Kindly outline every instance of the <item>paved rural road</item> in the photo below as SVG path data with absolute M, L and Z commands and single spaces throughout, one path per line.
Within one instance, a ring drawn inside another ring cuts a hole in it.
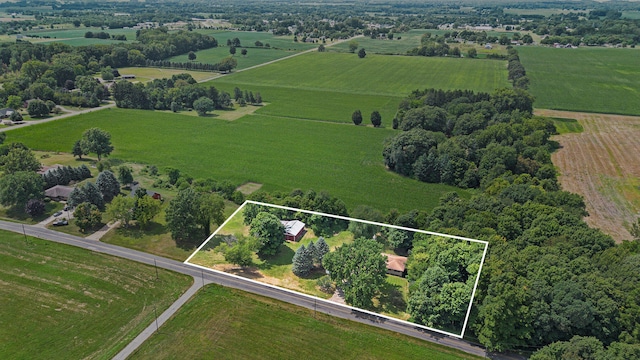
M 35 120 L 25 121 L 24 123 L 0 128 L 0 132 L 4 132 L 23 127 L 35 125 L 57 120 L 77 115 L 106 109 L 111 108 L 116 106 L 115 102 L 109 102 L 109 103 L 100 107 L 94 108 L 90 108 L 82 110 L 70 110 L 60 107 L 64 110 L 69 112 L 68 113 L 39 120 Z
M 308 297 L 235 278 L 224 274 L 201 270 L 192 266 L 173 260 L 134 250 L 62 233 L 36 226 L 4 221 L 0 221 L 0 229 L 20 233 L 24 230 L 27 235 L 38 238 L 53 241 L 131 260 L 150 265 L 155 264 L 159 267 L 195 277 L 194 285 L 168 310 L 162 314 L 163 322 L 165 321 L 205 283 L 213 283 L 273 298 L 296 305 L 331 315 L 359 322 L 400 333 L 460 350 L 471 354 L 494 358 L 506 359 L 519 358 L 497 354 L 490 354 L 480 346 L 466 341 L 416 328 L 416 327 L 389 320 L 361 314 L 339 305 L 315 300 Z M 135 339 L 136 348 L 149 336 L 155 331 L 155 324 L 151 324 L 144 332 L 146 335 L 139 339 Z

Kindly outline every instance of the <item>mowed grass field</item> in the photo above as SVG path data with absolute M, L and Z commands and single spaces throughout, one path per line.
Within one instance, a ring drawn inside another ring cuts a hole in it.
M 363 324 L 336 318 L 275 300 L 214 285 L 208 285 L 202 290 L 132 355 L 130 359 L 168 359 L 173 358 L 196 359 L 357 359 L 480 359 L 455 350 Z
M 367 123 L 371 112 L 376 109 L 382 113 L 383 126 L 390 126 L 400 100 L 414 90 L 427 88 L 462 89 L 491 92 L 498 88 L 510 86 L 507 80 L 506 62 L 490 60 L 369 55 L 361 60 L 356 54 L 312 52 L 261 67 L 236 73 L 213 80 L 211 84 L 232 93 L 234 87 L 261 93 L 262 97 L 269 104 L 255 113 L 260 114 L 340 122 L 351 122 L 351 113 L 360 108 Z
M 518 53 L 530 79 L 530 92 L 536 97 L 535 108 L 633 115 L 640 115 L 640 61 L 640 49 L 591 48 L 559 49 L 540 47 L 518 47 Z
M 0 358 L 5 359 L 104 359 L 111 358 L 153 321 L 155 308 L 159 315 L 191 285 L 192 278 L 159 269 L 159 281 L 153 267 L 148 266 L 78 248 L 32 238 L 25 242 L 23 235 L 0 231 L 0 311 Z
M 385 169 L 382 158 L 383 140 L 397 132 L 389 129 L 286 119 L 276 117 L 253 115 L 230 121 L 139 110 L 108 109 L 102 111 L 10 131 L 6 141 L 19 141 L 34 149 L 69 152 L 75 140 L 80 138 L 85 128 L 98 127 L 110 132 L 115 149 L 113 156 L 123 160 L 156 165 L 161 169 L 167 166 L 176 167 L 195 178 L 227 179 L 240 183 L 248 181 L 263 183 L 266 191 L 301 189 L 325 190 L 343 200 L 351 209 L 360 204 L 366 204 L 384 211 L 394 208 L 405 211 L 415 208 L 429 210 L 435 206 L 440 196 L 446 192 L 455 191 L 466 197 L 469 192 L 452 187 L 438 184 L 429 184 L 402 177 Z M 50 135 L 63 133 L 64 137 Z

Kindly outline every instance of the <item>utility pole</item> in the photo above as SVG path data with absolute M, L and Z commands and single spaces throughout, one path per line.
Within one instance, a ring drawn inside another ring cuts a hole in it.
M 160 279 L 159 278 L 159 275 L 157 265 L 156 259 L 154 257 L 154 263 L 156 274 L 156 280 Z

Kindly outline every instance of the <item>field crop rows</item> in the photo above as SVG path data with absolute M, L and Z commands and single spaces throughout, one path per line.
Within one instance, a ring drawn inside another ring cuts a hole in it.
M 552 154 L 553 163 L 559 167 L 560 173 L 559 179 L 564 190 L 584 195 L 589 215 L 586 220 L 591 226 L 598 227 L 618 241 L 632 238 L 627 229 L 635 221 L 640 208 L 640 167 L 637 160 L 637 154 L 640 150 L 640 118 L 636 117 L 552 111 L 548 111 L 543 114 L 558 117 L 568 117 L 577 119 L 584 128 L 582 133 L 570 133 L 559 136 L 555 139 L 561 144 L 561 149 Z
M 569 49 L 559 49 L 539 47 L 518 47 L 518 53 L 531 81 L 530 92 L 536 97 L 535 108 L 633 115 L 640 115 L 640 103 L 637 98 L 640 94 L 640 69 L 638 62 L 640 50 L 636 49 L 589 48 Z
M 32 238 L 26 240 L 22 235 L 2 231 L 0 246 L 0 300 L 2 304 L 2 318 L 0 322 L 0 357 L 6 359 L 44 358 L 49 359 L 111 358 L 153 321 L 155 308 L 160 314 L 190 286 L 191 278 L 160 269 L 160 280 L 156 280 L 156 273 L 153 267 L 77 248 Z

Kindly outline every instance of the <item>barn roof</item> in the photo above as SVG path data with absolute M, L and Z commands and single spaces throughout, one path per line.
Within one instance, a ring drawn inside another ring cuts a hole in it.
M 283 225 L 285 229 L 284 231 L 285 235 L 297 236 L 300 232 L 304 230 L 305 225 L 306 224 L 302 222 L 297 220 L 282 220 L 281 222 Z

